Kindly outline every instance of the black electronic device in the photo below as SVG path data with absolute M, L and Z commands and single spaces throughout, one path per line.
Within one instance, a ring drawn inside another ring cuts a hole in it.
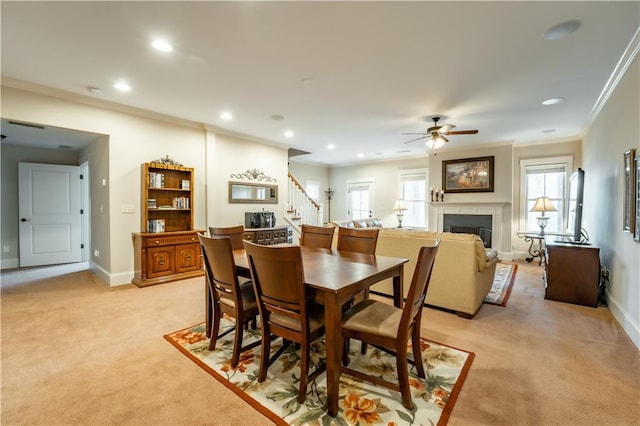
M 588 234 L 582 228 L 582 220 L 584 193 L 584 184 L 585 174 L 583 169 L 579 168 L 571 175 L 569 180 L 568 205 L 568 214 L 567 231 L 568 237 L 566 242 L 577 244 L 588 242 Z

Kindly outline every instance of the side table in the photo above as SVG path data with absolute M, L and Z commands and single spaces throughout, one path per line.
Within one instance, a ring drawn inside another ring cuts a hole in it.
M 532 262 L 535 258 L 539 258 L 538 266 L 541 266 L 543 262 L 546 265 L 545 235 L 535 234 L 523 234 L 524 241 L 530 243 L 528 251 L 531 256 L 524 259 L 529 263 Z

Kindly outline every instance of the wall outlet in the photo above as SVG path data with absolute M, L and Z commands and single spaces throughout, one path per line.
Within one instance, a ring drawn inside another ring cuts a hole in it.
M 100 253 L 99 250 L 95 249 L 94 252 L 94 256 L 95 258 L 99 258 L 100 257 Z
M 121 206 L 121 212 L 126 214 L 130 214 L 135 213 L 135 207 L 134 205 L 124 204 L 122 205 Z

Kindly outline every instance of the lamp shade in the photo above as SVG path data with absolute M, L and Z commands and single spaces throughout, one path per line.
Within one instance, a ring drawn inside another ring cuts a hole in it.
M 406 210 L 407 210 L 407 208 L 402 199 L 398 199 L 395 203 L 393 209 L 394 211 L 398 211 L 400 212 Z
M 535 202 L 533 208 L 529 211 L 534 212 L 540 212 L 557 211 L 556 207 L 553 204 L 549 199 L 548 197 L 538 197 Z

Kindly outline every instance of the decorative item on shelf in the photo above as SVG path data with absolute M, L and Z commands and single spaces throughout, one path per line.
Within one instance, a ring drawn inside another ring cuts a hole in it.
M 151 163 L 167 165 L 182 166 L 182 164 L 172 159 L 167 155 L 163 158 L 151 161 Z
M 430 189 L 430 201 L 433 202 L 434 202 L 434 190 L 432 186 Z
M 538 197 L 535 202 L 533 208 L 529 211 L 534 212 L 541 212 L 541 216 L 537 217 L 537 223 L 540 228 L 540 232 L 539 235 L 545 235 L 544 230 L 548 223 L 549 217 L 545 216 L 545 212 L 557 211 L 556 207 L 553 204 L 548 197 L 544 196 L 542 197 Z
M 330 187 L 329 186 L 328 190 L 324 191 L 324 193 L 327 199 L 328 203 L 328 212 L 327 221 L 330 221 L 331 207 L 330 209 L 331 204 L 332 203 L 330 203 L 335 192 L 333 189 L 332 191 Z
M 264 172 L 254 169 L 252 170 L 248 170 L 243 173 L 237 174 L 231 174 L 230 177 L 236 179 L 245 179 L 262 181 L 271 182 L 276 182 L 278 179 L 274 178 L 265 175 Z
M 441 190 L 440 195 L 440 201 L 443 202 L 444 202 L 444 190 Z
M 435 202 L 439 202 L 440 201 L 439 196 L 440 198 L 440 194 L 438 190 L 436 190 L 435 193 Z
M 396 216 L 398 221 L 398 225 L 397 228 L 403 228 L 402 224 L 404 216 L 404 211 L 408 209 L 407 208 L 402 199 L 398 199 L 395 203 L 392 210 L 396 211 Z

